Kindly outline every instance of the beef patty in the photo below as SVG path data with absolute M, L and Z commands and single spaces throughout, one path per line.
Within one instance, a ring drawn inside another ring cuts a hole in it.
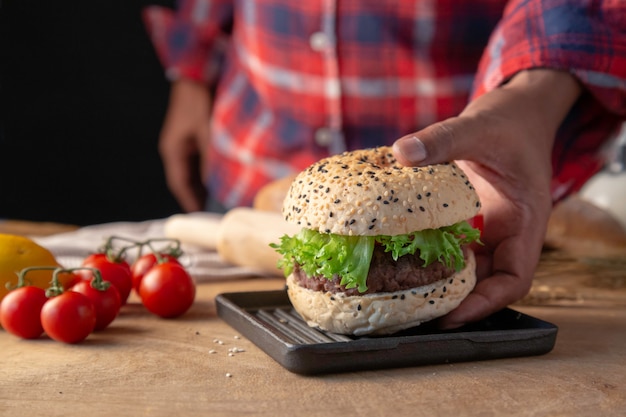
M 346 289 L 345 286 L 340 285 L 341 277 L 335 274 L 331 280 L 321 276 L 308 277 L 296 263 L 293 274 L 296 281 L 300 286 L 313 290 L 334 293 L 344 293 L 349 296 L 381 292 L 392 292 L 405 290 L 426 285 L 446 278 L 456 273 L 455 268 L 446 266 L 438 262 L 433 262 L 425 268 L 418 251 L 413 255 L 405 255 L 394 261 L 390 252 L 385 252 L 383 246 L 375 245 L 366 283 L 368 288 L 365 293 L 360 293 L 357 288 Z

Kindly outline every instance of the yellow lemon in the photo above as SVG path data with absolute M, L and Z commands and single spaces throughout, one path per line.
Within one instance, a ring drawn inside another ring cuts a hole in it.
M 0 234 L 0 301 L 10 291 L 7 288 L 7 283 L 12 286 L 16 285 L 18 281 L 18 274 L 23 268 L 39 266 L 60 266 L 52 253 L 29 238 L 21 236 L 6 234 Z M 37 270 L 26 273 L 26 281 L 30 284 L 44 289 L 49 288 L 53 270 Z M 68 274 L 64 274 L 60 278 L 61 284 L 65 284 L 72 276 Z

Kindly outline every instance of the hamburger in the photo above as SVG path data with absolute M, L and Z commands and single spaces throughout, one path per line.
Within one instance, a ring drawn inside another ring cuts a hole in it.
M 480 202 L 474 188 L 462 170 L 454 163 L 405 168 L 396 161 L 389 146 L 348 152 L 320 160 L 295 176 L 283 204 L 282 212 L 286 221 L 303 227 L 296 235 L 282 237 L 279 244 L 272 245 L 282 256 L 278 264 L 286 276 L 288 296 L 294 308 L 309 326 L 336 333 L 357 335 L 393 333 L 442 316 L 457 307 L 471 291 L 476 283 L 475 260 L 469 245 L 479 239 L 480 233 L 466 221 L 479 213 Z

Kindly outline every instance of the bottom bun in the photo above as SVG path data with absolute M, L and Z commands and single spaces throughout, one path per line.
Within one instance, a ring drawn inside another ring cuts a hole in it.
M 444 315 L 456 308 L 474 288 L 476 281 L 474 252 L 468 251 L 465 268 L 457 273 L 445 279 L 423 286 L 396 292 L 374 293 L 361 296 L 346 296 L 341 293 L 324 292 L 311 290 L 298 285 L 293 276 L 287 277 L 288 296 L 294 308 L 310 327 L 317 327 L 323 330 L 341 334 L 349 334 L 357 336 L 371 334 L 376 335 L 389 334 L 418 325 Z

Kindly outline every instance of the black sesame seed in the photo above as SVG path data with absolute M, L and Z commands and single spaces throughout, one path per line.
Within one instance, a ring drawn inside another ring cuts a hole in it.
M 422 206 L 419 207 L 420 211 L 425 212 L 426 211 L 424 207 Z
M 334 217 L 333 216 L 333 212 L 330 212 L 329 215 L 330 218 Z
M 352 219 L 349 224 L 351 225 L 355 223 L 357 221 L 354 219 Z
M 406 210 L 410 213 L 413 213 L 413 210 L 410 208 L 409 208 Z
M 374 218 L 370 221 L 373 223 L 377 221 L 377 218 Z
M 382 196 L 379 195 L 376 200 L 379 201 L 382 199 Z
M 446 203 L 444 203 L 443 206 L 445 208 L 447 208 L 449 205 Z
M 444 293 L 448 291 L 447 290 L 446 286 L 443 286 L 442 290 Z
M 431 196 L 431 192 L 427 192 L 426 195 L 426 197 L 430 197 Z
M 434 304 L 436 302 L 433 300 L 429 300 L 430 305 L 431 304 Z
M 361 312 L 362 308 L 361 304 L 358 304 L 357 309 L 359 312 L 360 310 Z
M 404 300 L 406 298 L 405 295 L 406 294 L 402 294 L 400 297 L 401 300 Z
M 422 195 L 420 194 L 418 194 L 417 197 L 418 200 L 421 200 L 422 199 Z
M 371 225 L 367 228 L 370 230 L 372 230 L 375 226 L 376 225 Z
M 397 295 L 393 295 L 392 298 L 392 299 L 396 299 L 399 297 Z
M 330 298 L 331 301 L 335 301 L 335 299 L 332 295 Z
M 387 200 L 383 201 L 383 203 L 384 204 L 388 205 L 390 203 L 388 202 L 390 201 Z
M 336 199 L 334 202 L 336 204 L 338 204 L 342 201 L 340 199 Z

